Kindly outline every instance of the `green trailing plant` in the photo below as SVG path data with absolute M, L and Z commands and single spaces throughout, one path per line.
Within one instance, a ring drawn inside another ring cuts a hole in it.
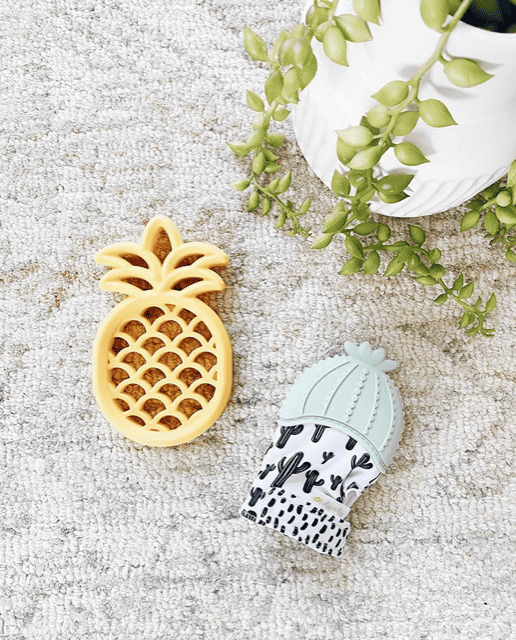
M 372 95 L 376 103 L 361 119 L 358 124 L 337 132 L 336 154 L 345 172 L 334 171 L 331 189 L 339 200 L 312 244 L 313 249 L 323 250 L 337 237 L 342 238 L 349 256 L 339 273 L 347 277 L 361 271 L 365 277 L 375 274 L 380 268 L 382 255 L 389 257 L 383 276 L 392 278 L 405 270 L 419 285 L 440 287 L 441 292 L 433 301 L 439 305 L 451 300 L 462 308 L 458 326 L 469 335 L 494 336 L 494 330 L 485 326 L 486 319 L 496 306 L 496 297 L 492 293 L 484 303 L 481 297 L 474 298 L 475 282 L 466 282 L 464 275 L 450 279 L 443 264 L 440 249 L 425 247 L 426 233 L 420 226 L 409 224 L 405 240 L 390 241 L 392 233 L 388 223 L 371 220 L 371 201 L 376 197 L 384 203 L 396 203 L 410 196 L 405 192 L 414 176 L 395 173 L 376 178 L 373 171 L 385 153 L 393 153 L 400 163 L 410 167 L 429 161 L 417 146 L 403 138 L 419 125 L 435 127 L 455 126 L 456 122 L 444 103 L 434 99 L 421 100 L 418 95 L 420 86 L 429 70 L 436 64 L 441 64 L 450 83 L 464 89 L 486 82 L 492 77 L 474 60 L 447 56 L 446 45 L 451 33 L 461 19 L 475 20 L 487 6 L 493 13 L 495 4 L 508 25 L 516 8 L 516 0 L 500 0 L 493 3 L 469 0 L 420 0 L 421 16 L 428 27 L 442 33 L 434 51 L 409 80 L 391 80 Z M 275 227 L 290 223 L 290 235 L 310 236 L 310 229 L 302 225 L 300 219 L 310 208 L 310 198 L 298 206 L 282 195 L 291 187 L 292 171 L 275 176 L 281 169 L 275 150 L 284 143 L 284 135 L 270 131 L 272 123 L 286 120 L 290 112 L 287 105 L 299 102 L 299 94 L 317 74 L 317 60 L 312 49 L 313 37 L 321 42 L 325 54 L 336 64 L 347 66 L 347 48 L 372 39 L 367 22 L 380 23 L 380 0 L 353 0 L 354 14 L 336 15 L 338 1 L 315 0 L 306 15 L 305 22 L 297 24 L 289 31 L 283 30 L 269 49 L 262 38 L 246 26 L 244 37 L 245 48 L 252 58 L 270 66 L 264 88 L 265 100 L 255 92 L 247 91 L 247 103 L 254 112 L 253 131 L 247 141 L 228 145 L 239 156 L 251 155 L 250 176 L 232 186 L 240 192 L 249 189 L 248 210 L 268 215 L 274 203 L 279 210 Z M 508 261 L 516 263 L 516 236 L 512 234 L 516 226 L 516 160 L 511 167 L 505 188 L 496 182 L 471 203 L 461 222 L 461 231 L 467 231 L 482 221 L 490 244 L 503 243 Z M 501 30 L 502 23 L 497 21 L 497 30 Z

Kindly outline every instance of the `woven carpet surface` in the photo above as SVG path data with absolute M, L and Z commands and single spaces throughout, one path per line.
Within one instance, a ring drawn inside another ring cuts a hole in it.
M 300 18 L 301 2 L 212 0 L 3 0 L 0 6 L 0 146 L 1 266 L 0 637 L 12 640 L 96 639 L 113 640 L 209 639 L 213 640 L 466 639 L 515 637 L 514 435 L 516 408 L 516 289 L 513 265 L 476 230 L 459 234 L 460 209 L 418 220 L 451 275 L 474 279 L 480 296 L 495 290 L 499 304 L 492 316 L 494 339 L 468 338 L 456 328 L 460 314 L 457 305 L 434 306 L 435 288 L 418 287 L 409 276 L 339 277 L 345 254 L 339 241 L 320 253 L 310 249 L 310 240 L 274 228 L 274 218 L 247 213 L 245 197 L 228 186 L 246 175 L 249 159 L 235 157 L 225 143 L 248 136 L 252 113 L 245 104 L 245 90 L 262 87 L 267 70 L 249 59 L 242 44 L 245 23 L 269 41 Z M 197 440 L 174 448 L 154 448 L 134 443 L 113 429 L 101 415 L 92 393 L 92 343 L 103 319 L 118 299 L 97 286 L 106 269 L 92 261 L 96 251 L 114 242 L 139 241 L 146 222 L 159 213 L 171 217 L 186 240 L 213 242 L 231 259 L 223 274 L 227 287 L 215 302 L 231 338 L 234 354 L 234 384 L 229 404 L 217 423 Z M 320 359 L 342 353 L 345 340 L 381 346 L 401 366 L 391 374 L 405 402 L 405 431 L 393 465 L 357 502 L 350 515 L 353 528 L 344 556 L 339 560 L 321 555 L 278 533 L 252 524 L 238 514 L 270 440 L 284 395 L 301 371 Z M 316 230 L 336 200 L 305 164 L 288 119 L 276 128 L 287 135 L 281 162 L 294 170 L 293 200 L 314 199 L 306 222 Z M 406 221 L 392 220 L 395 235 L 405 233 Z

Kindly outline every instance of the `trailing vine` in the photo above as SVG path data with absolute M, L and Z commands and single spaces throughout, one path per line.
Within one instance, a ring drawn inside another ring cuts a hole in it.
M 486 82 L 492 77 L 475 61 L 446 55 L 446 44 L 457 23 L 468 14 L 475 0 L 420 0 L 421 15 L 426 25 L 442 34 L 434 51 L 409 80 L 391 80 L 372 95 L 377 103 L 363 116 L 358 124 L 337 132 L 336 155 L 346 171 L 334 173 L 330 187 L 339 200 L 312 244 L 313 249 L 324 249 L 337 237 L 342 237 L 349 256 L 339 273 L 347 277 L 361 271 L 365 277 L 377 273 L 381 264 L 381 253 L 390 257 L 383 276 L 393 278 L 405 269 L 419 285 L 440 287 L 442 292 L 433 301 L 439 305 L 451 300 L 462 308 L 458 326 L 469 335 L 494 336 L 494 330 L 485 326 L 486 319 L 496 306 L 496 295 L 491 293 L 484 305 L 481 297 L 473 299 L 475 282 L 466 282 L 462 273 L 450 283 L 438 248 L 425 248 L 426 234 L 420 226 L 409 224 L 406 239 L 390 243 L 391 230 L 387 223 L 371 221 L 371 201 L 376 197 L 384 203 L 396 203 L 410 196 L 405 192 L 414 175 L 393 173 L 379 178 L 375 177 L 374 170 L 385 153 L 392 151 L 399 162 L 407 166 L 416 166 L 429 161 L 417 146 L 403 139 L 421 122 L 432 127 L 456 126 L 456 122 L 444 103 L 435 99 L 420 100 L 418 93 L 425 76 L 435 64 L 443 65 L 445 75 L 452 84 L 465 89 Z M 310 229 L 302 225 L 300 219 L 309 210 L 311 203 L 309 197 L 299 207 L 282 195 L 291 187 L 292 175 L 290 171 L 279 177 L 274 176 L 281 168 L 274 150 L 284 143 L 284 135 L 270 131 L 272 123 L 284 121 L 290 113 L 287 105 L 299 102 L 299 94 L 317 74 L 317 61 L 311 45 L 314 37 L 321 42 L 324 53 L 336 64 L 347 66 L 347 47 L 372 39 L 368 22 L 379 23 L 380 5 L 379 0 L 353 0 L 354 14 L 336 15 L 339 0 L 315 0 L 306 15 L 306 21 L 295 25 L 290 31 L 282 31 L 269 50 L 263 39 L 246 26 L 244 37 L 246 50 L 252 58 L 270 65 L 264 88 L 265 101 L 255 92 L 247 91 L 247 104 L 256 114 L 253 120 L 253 132 L 245 143 L 230 143 L 230 148 L 239 156 L 252 155 L 251 176 L 233 185 L 239 192 L 251 188 L 247 210 L 269 214 L 274 203 L 278 208 L 277 229 L 290 222 L 290 235 L 310 236 Z M 507 260 L 516 263 L 516 234 L 516 160 L 511 167 L 505 188 L 498 182 L 485 190 L 471 203 L 461 222 L 461 231 L 467 231 L 482 221 L 490 244 L 503 244 Z

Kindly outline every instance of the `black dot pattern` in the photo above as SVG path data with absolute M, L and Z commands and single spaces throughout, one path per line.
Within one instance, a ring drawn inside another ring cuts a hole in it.
M 285 489 L 273 488 L 251 505 L 249 499 L 241 511 L 241 515 L 255 523 L 278 531 L 293 538 L 319 552 L 330 556 L 337 557 L 341 555 L 351 529 L 350 523 L 326 511 L 324 507 L 315 506 L 313 501 L 308 501 L 291 494 L 286 493 Z

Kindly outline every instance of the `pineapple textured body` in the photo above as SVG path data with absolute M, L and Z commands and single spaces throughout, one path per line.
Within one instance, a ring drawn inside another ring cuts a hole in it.
M 115 245 L 98 254 L 97 261 L 120 268 L 115 280 L 105 275 L 104 288 L 122 290 L 129 295 L 110 312 L 98 333 L 94 347 L 93 384 L 96 397 L 101 410 L 115 428 L 134 441 L 144 444 L 158 446 L 177 445 L 197 437 L 217 420 L 227 403 L 231 391 L 232 368 L 230 339 L 219 316 L 205 303 L 196 297 L 200 293 L 223 288 L 223 280 L 208 267 L 225 263 L 226 257 L 217 248 L 201 243 L 184 243 L 168 218 L 160 217 L 149 224 L 146 232 L 147 240 L 155 249 L 146 253 L 144 245 L 137 250 L 138 245 Z M 164 241 L 163 232 L 167 235 L 169 242 Z M 161 241 L 161 251 L 155 248 Z

